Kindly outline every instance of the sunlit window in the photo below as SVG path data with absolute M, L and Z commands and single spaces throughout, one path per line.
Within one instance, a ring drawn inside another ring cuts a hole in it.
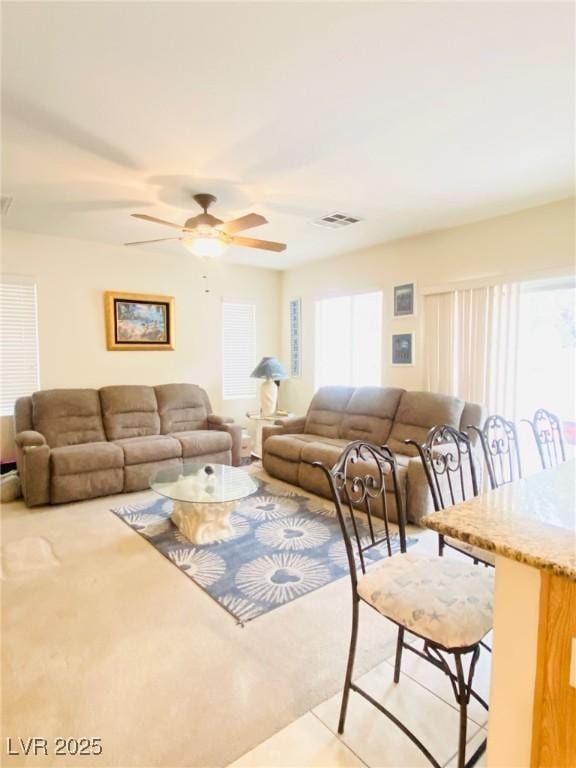
M 523 284 L 520 295 L 518 341 L 516 412 L 523 416 L 532 416 L 538 408 L 543 407 L 555 413 L 562 423 L 565 442 L 570 446 L 576 446 L 576 283 L 572 280 L 548 280 Z
M 382 292 L 369 293 L 323 299 L 316 301 L 315 350 L 315 388 L 326 385 L 345 385 L 356 386 L 381 384 L 381 372 Z

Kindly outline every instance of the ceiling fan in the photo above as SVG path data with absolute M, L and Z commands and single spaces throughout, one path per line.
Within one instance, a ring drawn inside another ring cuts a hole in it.
M 175 240 L 181 241 L 194 255 L 212 257 L 221 255 L 229 245 L 236 245 L 277 252 L 283 252 L 287 244 L 245 237 L 237 237 L 235 233 L 268 223 L 267 219 L 259 214 L 251 213 L 230 221 L 225 222 L 208 213 L 208 207 L 218 199 L 212 194 L 202 193 L 193 195 L 193 199 L 202 208 L 203 212 L 186 220 L 183 225 L 170 222 L 145 214 L 130 214 L 134 217 L 180 230 L 183 234 L 179 237 L 172 237 L 124 243 L 128 246 L 132 246 L 164 241 Z

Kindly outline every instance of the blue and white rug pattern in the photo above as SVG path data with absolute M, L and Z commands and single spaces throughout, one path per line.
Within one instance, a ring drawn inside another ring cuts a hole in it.
M 347 575 L 348 565 L 340 528 L 333 505 L 289 490 L 285 484 L 256 480 L 260 488 L 251 496 L 239 501 L 231 517 L 234 533 L 228 539 L 205 545 L 194 545 L 188 541 L 170 519 L 172 501 L 160 497 L 145 505 L 126 505 L 112 511 L 152 544 L 155 548 L 207 592 L 242 624 Z M 388 555 L 385 543 L 364 554 L 368 562 L 375 562 Z M 399 538 L 395 534 L 391 538 L 392 552 L 399 551 Z M 360 522 L 360 534 L 363 539 L 369 535 L 368 528 Z

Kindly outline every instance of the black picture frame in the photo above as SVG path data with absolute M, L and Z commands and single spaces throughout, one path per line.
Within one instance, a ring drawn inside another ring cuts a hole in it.
M 394 287 L 394 317 L 400 317 L 411 316 L 415 314 L 415 287 L 413 283 L 399 285 Z
M 408 333 L 392 334 L 392 365 L 397 366 L 410 366 L 414 365 L 414 332 Z

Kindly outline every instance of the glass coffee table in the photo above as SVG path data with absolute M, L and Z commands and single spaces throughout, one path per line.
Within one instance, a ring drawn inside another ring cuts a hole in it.
M 230 520 L 230 516 L 235 507 L 237 501 L 250 495 L 256 491 L 258 486 L 245 470 L 241 468 L 218 464 L 191 463 L 179 468 L 168 468 L 157 471 L 151 478 L 150 487 L 157 493 L 174 501 L 174 508 L 170 518 L 187 539 L 194 544 L 206 544 L 229 538 L 233 532 Z

